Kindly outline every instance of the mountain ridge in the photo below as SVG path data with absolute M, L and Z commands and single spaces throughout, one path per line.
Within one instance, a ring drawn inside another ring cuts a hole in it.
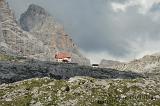
M 160 67 L 160 55 L 158 55 L 159 53 L 157 54 L 157 53 L 150 55 L 145 55 L 144 57 L 137 59 L 131 61 L 127 63 L 119 62 L 119 64 L 114 63 L 108 66 L 107 63 L 104 63 L 108 61 L 106 59 L 105 62 L 101 61 L 100 66 L 102 68 L 110 68 L 124 71 L 128 71 L 141 72 L 148 72 L 152 71 L 156 68 Z

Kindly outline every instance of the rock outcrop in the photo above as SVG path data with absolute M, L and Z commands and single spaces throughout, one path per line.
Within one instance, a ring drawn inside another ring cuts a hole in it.
M 90 61 L 83 56 L 79 51 L 77 46 L 74 43 L 70 37 L 64 31 L 61 27 L 60 25 L 56 24 L 56 23 L 49 13 L 48 13 L 42 8 L 38 6 L 34 5 L 30 5 L 28 11 L 22 15 L 21 19 L 20 20 L 20 25 L 22 26 L 19 26 L 17 21 L 16 20 L 12 11 L 9 7 L 8 3 L 4 0 L 0 0 L 0 53 L 2 53 L 17 56 L 22 56 L 24 57 L 38 59 L 44 61 L 55 61 L 54 56 L 55 53 L 60 51 L 64 51 L 69 52 L 73 55 L 73 62 L 78 63 L 81 65 L 89 65 Z
M 103 65 L 101 65 L 104 69 L 104 67 L 106 68 L 110 68 L 124 71 L 128 71 L 141 72 L 149 72 L 154 71 L 154 70 L 159 68 L 160 70 L 160 55 L 158 55 L 157 53 L 152 55 L 147 55 L 142 58 L 131 61 L 127 63 L 120 63 L 116 64 L 114 63 L 110 65 L 109 65 L 102 61 L 101 64 Z

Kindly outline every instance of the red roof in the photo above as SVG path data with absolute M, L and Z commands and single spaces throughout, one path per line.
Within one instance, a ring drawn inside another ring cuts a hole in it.
M 55 54 L 55 58 L 58 59 L 71 58 L 71 55 L 69 53 L 65 52 L 60 52 Z

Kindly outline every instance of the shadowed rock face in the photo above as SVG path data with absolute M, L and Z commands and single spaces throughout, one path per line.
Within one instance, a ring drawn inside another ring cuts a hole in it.
M 90 67 L 80 66 L 76 64 L 62 64 L 58 63 L 46 62 L 37 61 L 33 60 L 35 61 L 29 61 L 21 63 L 11 62 L 0 62 L 0 84 L 14 82 L 22 80 L 27 79 L 38 77 L 50 77 L 56 79 L 68 79 L 75 76 L 87 76 L 95 78 L 103 79 L 118 78 L 127 79 L 131 79 L 139 77 L 144 77 L 140 74 L 138 74 L 131 72 L 122 72 L 111 69 L 102 69 L 94 68 Z
M 20 56 L 25 56 L 29 58 L 40 59 L 38 60 L 45 61 L 55 61 L 54 56 L 55 53 L 61 51 L 65 51 L 71 53 L 73 57 L 73 62 L 78 63 L 81 65 L 90 65 L 90 61 L 83 56 L 79 51 L 78 48 L 72 40 L 64 31 L 62 27 L 54 21 L 53 17 L 41 7 L 36 5 L 30 5 L 27 11 L 21 16 L 20 23 L 21 27 L 18 25 L 13 13 L 8 4 L 5 0 L 1 0 L 0 3 L 0 53 L 3 53 L 11 55 Z
M 22 14 L 20 20 L 20 24 L 23 30 L 27 31 L 31 31 L 35 26 L 37 24 L 42 20 L 47 17 L 50 16 L 45 10 L 45 9 L 39 6 L 32 4 L 31 4 L 26 12 Z

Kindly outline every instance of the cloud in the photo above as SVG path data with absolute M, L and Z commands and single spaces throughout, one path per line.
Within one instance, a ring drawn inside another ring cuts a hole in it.
M 145 14 L 146 13 L 149 11 L 150 11 L 150 10 L 154 4 L 156 4 L 160 3 L 160 0 L 128 0 L 124 3 L 114 2 L 112 3 L 112 7 L 115 12 L 121 11 L 125 12 L 129 7 L 138 7 L 139 13 Z

